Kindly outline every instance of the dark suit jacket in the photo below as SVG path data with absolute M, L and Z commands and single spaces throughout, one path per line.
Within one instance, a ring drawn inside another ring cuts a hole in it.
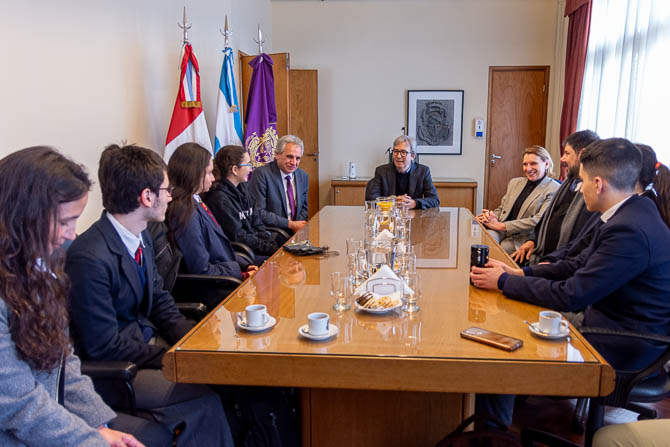
M 288 229 L 288 213 L 283 184 L 283 176 L 275 160 L 254 170 L 249 183 L 249 190 L 262 221 L 268 225 Z M 296 221 L 308 220 L 308 176 L 306 172 L 298 168 L 294 174 L 296 193 Z
M 119 360 L 135 362 L 140 368 L 160 368 L 165 348 L 145 343 L 140 323 L 151 327 L 171 344 L 175 343 L 193 327 L 179 312 L 170 294 L 163 289 L 163 281 L 156 269 L 151 237 L 146 231 L 141 234 L 145 244 L 144 259 L 147 272 L 147 292 L 145 297 L 134 260 L 104 212 L 102 217 L 74 241 L 67 252 L 66 271 L 71 281 L 70 300 L 70 316 L 80 354 L 84 359 L 99 360 Z
M 579 311 L 584 309 L 584 326 L 599 327 L 667 335 L 670 331 L 670 231 L 663 222 L 654 204 L 645 198 L 633 195 L 617 211 L 612 217 L 597 230 L 589 247 L 578 256 L 551 264 L 543 264 L 523 268 L 527 276 L 503 275 L 499 283 L 505 296 L 561 311 Z M 624 344 L 616 343 L 614 348 L 609 344 L 596 347 L 614 367 L 639 367 L 653 360 L 659 353 L 652 348 L 645 347 L 639 343 Z
M 430 170 L 427 166 L 416 163 L 412 163 L 408 188 L 408 195 L 415 200 L 417 209 L 423 209 L 439 207 L 440 203 L 438 195 L 431 178 Z M 396 169 L 393 163 L 378 166 L 375 171 L 375 176 L 368 183 L 366 187 L 366 200 L 373 200 L 379 197 L 383 197 L 396 195 Z
M 182 231 L 175 233 L 175 239 L 183 255 L 182 263 L 187 273 L 214 275 L 224 275 L 242 279 L 241 267 L 237 261 L 233 247 L 223 231 L 197 202 L 194 211 L 186 227 Z

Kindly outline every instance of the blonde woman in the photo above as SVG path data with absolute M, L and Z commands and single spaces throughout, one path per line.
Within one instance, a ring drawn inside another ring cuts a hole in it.
M 552 178 L 553 162 L 550 155 L 546 149 L 540 146 L 532 146 L 524 150 L 523 157 L 523 167 L 524 177 L 520 177 L 511 179 L 499 207 L 492 211 L 485 209 L 477 216 L 477 220 L 485 226 L 507 253 L 513 253 L 524 241 L 537 224 L 553 198 L 560 185 L 558 181 Z

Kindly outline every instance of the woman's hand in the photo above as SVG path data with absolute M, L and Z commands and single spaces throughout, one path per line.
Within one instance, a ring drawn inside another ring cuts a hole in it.
M 135 439 L 132 435 L 118 431 L 110 429 L 106 427 L 99 427 L 98 431 L 109 445 L 111 447 L 145 447 L 142 443 Z
M 504 232 L 506 229 L 505 224 L 499 221 L 495 214 L 491 213 L 488 221 L 484 223 L 484 226 L 492 230 Z

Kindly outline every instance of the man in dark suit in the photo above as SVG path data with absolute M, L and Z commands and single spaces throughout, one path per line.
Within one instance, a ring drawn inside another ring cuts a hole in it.
M 564 150 L 561 160 L 561 164 L 567 167 L 567 177 L 556 192 L 550 205 L 525 242 L 515 251 L 511 255 L 516 262 L 521 263 L 527 261 L 532 265 L 545 261 L 544 257 L 552 252 L 565 246 L 576 237 L 593 213 L 586 208 L 581 191 L 581 181 L 579 177 L 580 155 L 584 148 L 600 138 L 595 132 L 588 130 L 576 132 L 568 136 L 562 143 Z
M 308 216 L 308 175 L 299 166 L 304 150 L 304 144 L 299 137 L 292 135 L 285 135 L 278 140 L 275 156 L 275 160 L 253 171 L 249 185 L 249 192 L 255 203 L 256 210 L 261 216 L 262 220 L 270 225 L 290 230 L 296 232 L 305 226 Z
M 366 187 L 366 200 L 373 200 L 379 197 L 396 196 L 396 203 L 406 203 L 410 209 L 424 209 L 436 207 L 440 205 L 438 194 L 433 184 L 429 167 L 414 162 L 416 155 L 416 142 L 409 136 L 402 135 L 394 140 L 392 153 L 394 162 L 376 167 L 375 176 L 368 183 Z
M 477 287 L 501 290 L 505 296 L 563 312 L 576 328 L 587 326 L 667 335 L 670 331 L 670 233 L 653 202 L 637 195 L 634 191 L 641 165 L 641 154 L 635 146 L 626 139 L 612 139 L 596 141 L 582 152 L 580 174 L 584 199 L 589 211 L 600 212 L 603 223 L 595 232 L 590 245 L 578 256 L 553 263 L 515 269 L 493 260 L 484 268 L 472 268 L 471 279 Z M 608 343 L 601 339 L 589 338 L 592 343 L 609 363 L 617 369 L 637 369 L 645 366 L 659 356 L 663 349 L 641 341 Z M 477 396 L 477 404 L 482 412 L 494 412 L 510 423 L 514 396 L 483 396 Z
M 98 172 L 105 210 L 100 219 L 74 241 L 68 250 L 66 268 L 72 284 L 70 295 L 71 317 L 76 343 L 82 358 L 101 361 L 123 360 L 136 363 L 139 369 L 134 384 L 138 408 L 150 412 L 156 421 L 171 431 L 180 430 L 179 445 L 232 445 L 232 437 L 219 396 L 206 386 L 173 383 L 166 380 L 160 370 L 162 357 L 168 348 L 187 333 L 192 326 L 179 312 L 172 297 L 163 288 L 163 282 L 156 269 L 151 237 L 145 230 L 149 221 L 162 221 L 171 197 L 165 163 L 155 152 L 135 146 L 120 147 L 112 144 L 102 153 Z M 103 390 L 102 394 L 114 405 L 114 389 Z

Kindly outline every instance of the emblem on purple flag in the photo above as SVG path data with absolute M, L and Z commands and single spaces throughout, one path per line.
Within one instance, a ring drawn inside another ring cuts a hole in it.
M 244 144 L 249 153 L 254 168 L 265 164 L 273 160 L 278 139 L 278 135 L 276 126 L 277 116 L 274 87 L 273 62 L 271 57 L 265 53 L 261 53 L 248 64 L 253 68 L 245 114 L 245 129 Z

